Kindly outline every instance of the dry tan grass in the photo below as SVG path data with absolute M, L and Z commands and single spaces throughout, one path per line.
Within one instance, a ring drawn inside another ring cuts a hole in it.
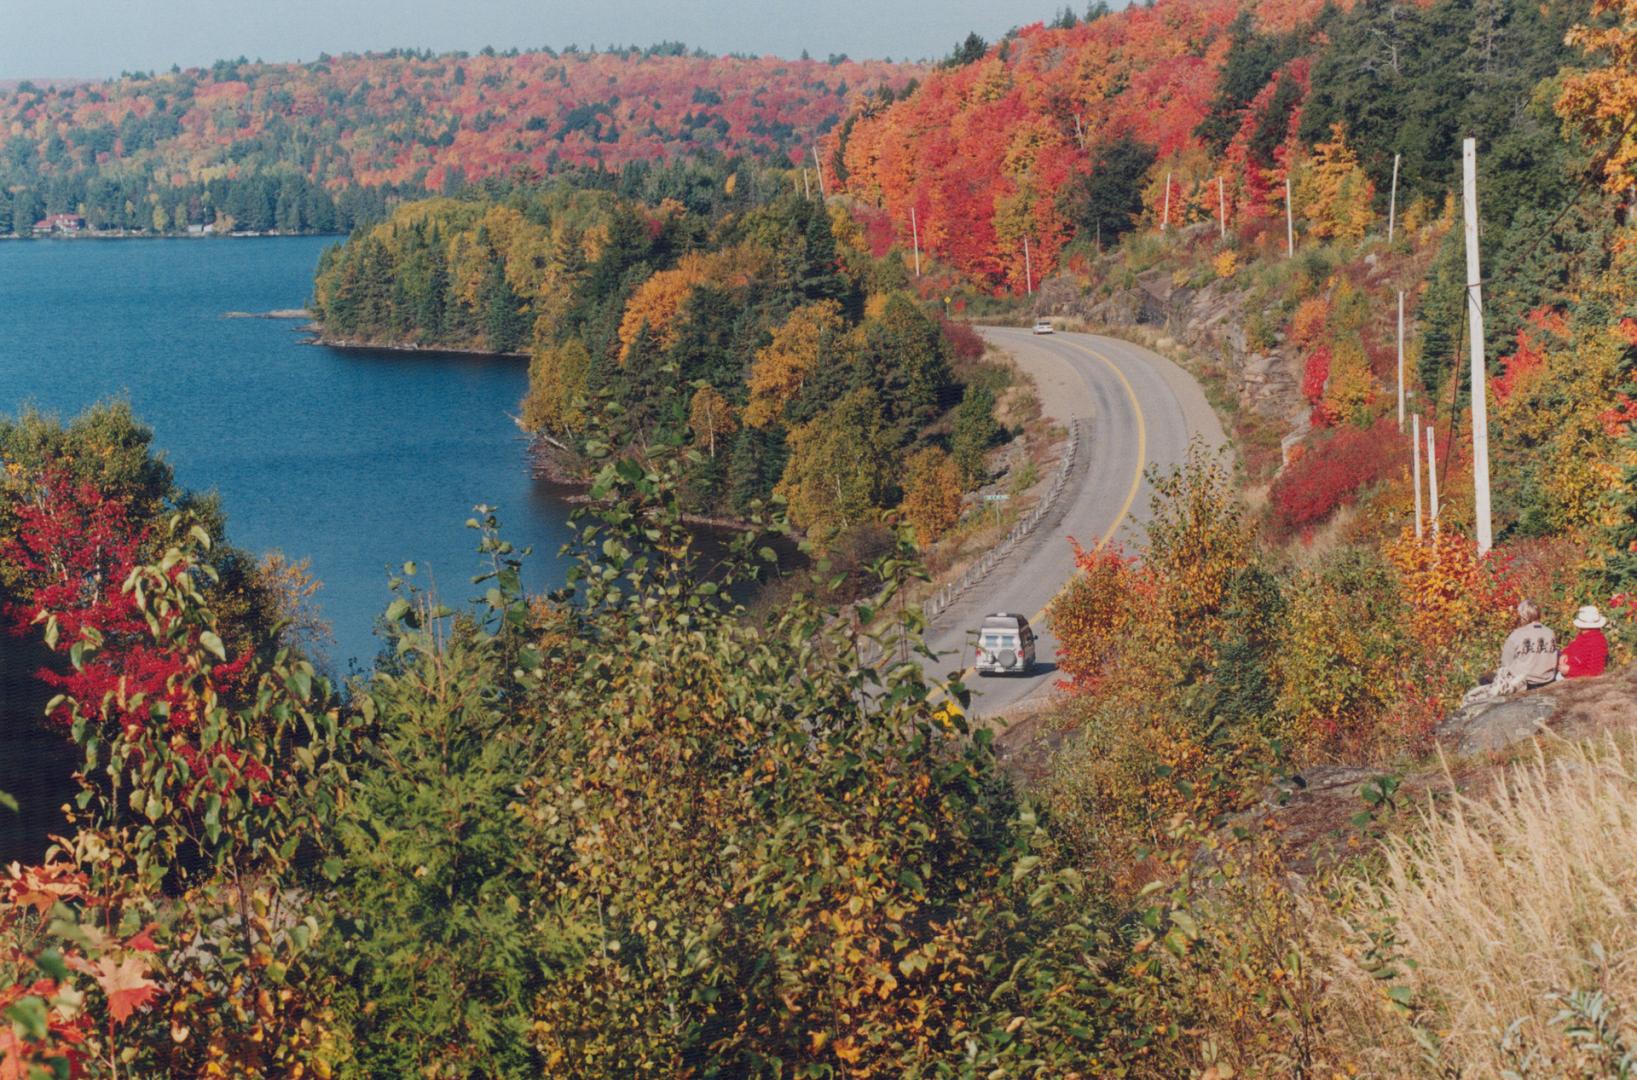
M 1556 744 L 1506 772 L 1495 789 L 1481 799 L 1458 795 L 1428 812 L 1414 835 L 1385 843 L 1381 869 L 1343 904 L 1353 914 L 1334 925 L 1337 947 L 1331 955 L 1336 1022 L 1367 1073 L 1379 1076 L 1546 1077 L 1623 1075 L 1614 1064 L 1628 1046 L 1637 1047 L 1637 820 L 1637 751 L 1611 736 L 1598 743 Z M 1598 1006 L 1592 994 L 1602 994 L 1602 1028 L 1586 1019 Z M 1408 989 L 1407 1011 L 1387 995 Z
M 1014 373 L 1014 382 L 1003 390 L 994 410 L 995 420 L 1008 430 L 1028 429 L 1043 417 L 1043 409 L 1033 380 L 1027 380 L 1020 374 Z

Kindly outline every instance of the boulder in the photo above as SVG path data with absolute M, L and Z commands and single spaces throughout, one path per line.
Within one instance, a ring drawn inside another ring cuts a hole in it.
M 1437 733 L 1441 741 L 1455 746 L 1457 753 L 1463 756 L 1501 749 L 1531 737 L 1541 730 L 1557 709 L 1558 703 L 1555 696 L 1537 692 L 1512 699 L 1477 703 L 1457 709 L 1438 726 Z

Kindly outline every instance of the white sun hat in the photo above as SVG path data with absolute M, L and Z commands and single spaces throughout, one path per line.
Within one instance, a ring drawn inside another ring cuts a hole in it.
M 1581 629 L 1597 629 L 1606 625 L 1607 620 L 1594 605 L 1588 605 L 1580 608 L 1573 622 L 1574 626 Z

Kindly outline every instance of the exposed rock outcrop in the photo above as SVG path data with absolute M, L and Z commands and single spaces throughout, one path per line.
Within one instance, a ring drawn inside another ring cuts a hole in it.
M 1137 276 L 1130 287 L 1116 289 L 1104 296 L 1082 295 L 1072 279 L 1060 278 L 1045 282 L 1037 295 L 1039 312 L 1079 318 L 1094 326 L 1148 328 L 1175 340 L 1186 354 L 1212 364 L 1225 380 L 1241 409 L 1304 431 L 1310 409 L 1301 392 L 1303 359 L 1294 348 L 1278 346 L 1253 350 L 1244 331 L 1250 317 L 1248 293 L 1218 279 L 1198 288 L 1175 284 L 1169 271 L 1154 268 Z

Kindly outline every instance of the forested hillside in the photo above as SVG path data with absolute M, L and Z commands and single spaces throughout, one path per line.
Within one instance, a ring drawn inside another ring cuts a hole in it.
M 578 457 L 589 414 L 617 402 L 619 415 L 603 422 L 640 458 L 654 445 L 688 441 L 698 455 L 687 471 L 693 512 L 740 515 L 776 492 L 788 499 L 791 522 L 826 543 L 862 528 L 878 529 L 879 512 L 904 502 L 925 544 L 959 517 L 961 492 L 985 480 L 984 453 L 999 434 L 992 413 L 1005 373 L 976 364 L 984 349 L 971 331 L 945 324 L 910 292 L 910 278 L 900 258 L 873 259 L 848 213 L 788 187 L 788 172 L 762 172 L 742 164 L 735 171 L 704 165 L 628 170 L 614 192 L 567 182 L 519 189 L 505 199 L 447 198 L 413 202 L 324 256 L 315 285 L 314 310 L 325 337 L 333 341 L 530 352 L 530 393 L 522 405 L 522 422 L 552 445 L 560 469 L 584 473 Z M 927 430 L 954 411 L 934 436 Z
M 1533 109 L 1536 84 L 1578 58 L 1563 34 L 1588 8 L 1579 0 L 1546 6 L 1466 0 L 1351 5 L 1162 0 L 1152 6 L 1028 27 L 931 74 L 917 94 L 897 103 L 867 103 L 826 140 L 825 164 L 833 182 L 864 204 L 886 210 L 900 242 L 909 242 L 913 208 L 924 249 L 1008 292 L 1025 291 L 1023 240 L 1029 239 L 1036 282 L 1138 224 L 1214 220 L 1221 205 L 1236 233 L 1265 220 L 1282 228 L 1285 178 L 1292 177 L 1302 232 L 1320 239 L 1353 228 L 1319 179 L 1326 143 L 1363 170 L 1342 201 L 1384 215 L 1395 153 L 1400 153 L 1400 209 L 1422 197 L 1440 205 L 1458 172 L 1460 134 L 1474 134 L 1500 183 L 1486 192 L 1485 219 L 1504 226 L 1519 207 L 1552 207 L 1575 182 L 1549 104 Z
M 882 101 L 914 79 L 916 68 L 891 63 L 715 57 L 670 45 L 641 50 L 434 54 L 409 51 L 321 58 L 305 65 L 221 61 L 210 68 L 134 75 L 108 82 L 41 87 L 26 83 L 0 91 L 0 233 L 26 230 L 49 213 L 81 213 L 90 227 L 163 231 L 210 223 L 227 230 L 346 231 L 401 194 L 451 192 L 470 182 L 525 169 L 541 174 L 575 166 L 606 168 L 708 152 L 781 160 L 810 156 L 813 141 L 866 95 Z
M 1633 299 L 1623 268 L 1631 140 L 1622 8 L 1613 5 L 1436 0 L 1423 4 L 1366 3 L 1354 7 L 1172 3 L 1027 28 L 992 46 L 967 49 L 904 101 L 861 108 L 827 142 L 826 164 L 880 250 L 911 243 L 991 290 L 1016 297 L 1033 284 L 1051 311 L 1164 330 L 1185 341 L 1197 369 L 1211 371 L 1233 403 L 1251 478 L 1262 481 L 1284 467 L 1272 492 L 1271 527 L 1281 538 L 1307 534 L 1376 485 L 1390 485 L 1391 530 L 1406 522 L 1408 453 L 1385 451 L 1397 439 L 1397 302 L 1404 295 L 1405 398 L 1461 457 L 1467 395 L 1464 244 L 1458 218 L 1461 139 L 1476 140 L 1486 353 L 1498 419 L 1497 516 L 1503 537 L 1590 536 L 1612 511 L 1606 489 L 1624 464 L 1629 366 L 1621 323 Z M 1463 472 L 1444 476 L 1449 513 L 1462 514 Z M 1545 376 L 1555 352 L 1572 382 Z

